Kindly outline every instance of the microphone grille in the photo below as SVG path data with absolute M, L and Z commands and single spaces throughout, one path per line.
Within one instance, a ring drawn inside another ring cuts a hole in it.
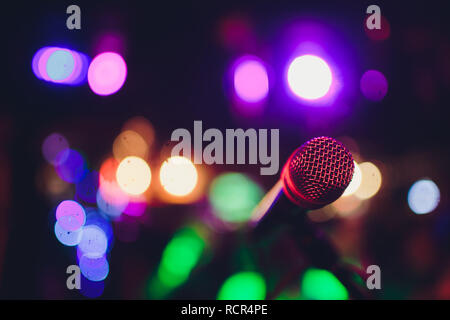
M 323 206 L 332 202 L 339 198 L 349 184 L 353 176 L 354 164 L 352 155 L 344 145 L 333 138 L 327 137 L 318 137 L 308 141 L 295 151 L 288 162 L 283 172 L 285 188 L 291 200 L 309 208 L 317 208 Z

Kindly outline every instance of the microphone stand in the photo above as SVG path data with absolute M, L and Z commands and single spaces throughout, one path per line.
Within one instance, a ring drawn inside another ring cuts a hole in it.
M 251 233 L 258 239 L 265 238 L 275 225 L 282 224 L 287 227 L 287 231 L 293 239 L 297 246 L 305 255 L 311 264 L 315 267 L 331 271 L 347 289 L 351 297 L 358 299 L 368 299 L 371 297 L 369 293 L 358 286 L 353 279 L 353 275 L 348 266 L 341 263 L 339 255 L 333 244 L 326 234 L 308 219 L 306 213 L 308 210 L 295 206 L 284 194 L 281 181 L 279 181 L 267 194 L 253 212 L 251 222 L 253 229 Z M 295 278 L 299 276 L 303 269 L 296 265 L 292 271 L 286 276 L 268 297 L 274 298 Z

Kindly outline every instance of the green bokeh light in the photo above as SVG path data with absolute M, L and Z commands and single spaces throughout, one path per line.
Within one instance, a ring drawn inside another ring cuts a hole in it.
M 304 299 L 317 300 L 348 300 L 348 294 L 347 290 L 337 278 L 330 272 L 326 270 L 310 268 L 304 274 L 302 278 L 301 285 L 301 294 Z
M 216 215 L 221 219 L 227 222 L 244 222 L 250 219 L 252 211 L 263 197 L 263 191 L 261 187 L 245 175 L 238 173 L 225 173 L 216 178 L 212 183 L 209 194 L 209 199 Z
M 229 277 L 224 283 L 219 291 L 217 299 L 220 300 L 261 300 L 265 299 L 266 293 L 266 284 L 263 278 L 259 273 L 253 272 L 240 272 Z
M 176 287 L 184 283 L 188 278 L 192 270 L 197 264 L 205 248 L 205 241 L 198 231 L 193 228 L 187 227 L 180 230 L 176 233 L 163 252 L 161 261 L 157 273 L 158 286 L 154 285 L 153 288 L 159 288 L 161 292 L 167 292 Z

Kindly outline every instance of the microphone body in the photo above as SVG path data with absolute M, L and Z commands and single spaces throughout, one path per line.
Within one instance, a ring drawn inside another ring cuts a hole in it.
M 324 232 L 308 219 L 306 214 L 308 210 L 320 208 L 334 201 L 340 197 L 350 182 L 353 174 L 354 164 L 352 154 L 339 142 L 329 137 L 319 137 L 308 141 L 293 153 L 283 168 L 280 179 L 275 186 L 271 189 L 252 213 L 251 223 L 253 228 L 251 234 L 257 241 L 269 237 L 276 225 L 282 225 L 285 231 L 293 238 L 295 243 L 312 265 L 318 268 L 327 269 L 333 272 L 355 298 L 367 298 L 366 294 L 354 283 L 351 272 L 341 264 L 339 255 L 333 244 Z

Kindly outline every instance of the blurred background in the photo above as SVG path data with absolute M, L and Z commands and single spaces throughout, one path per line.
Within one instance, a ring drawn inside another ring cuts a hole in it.
M 260 175 L 260 165 L 219 165 L 193 164 L 189 158 L 171 158 L 171 132 L 182 127 L 193 133 L 194 120 L 202 121 L 204 131 L 209 128 L 280 129 L 280 168 L 296 148 L 314 136 L 331 136 L 342 142 L 352 152 L 356 165 L 354 177 L 344 195 L 331 205 L 307 213 L 309 219 L 329 234 L 345 262 L 364 272 L 369 265 L 380 265 L 382 289 L 372 293 L 376 299 L 450 299 L 450 243 L 448 111 L 450 92 L 450 42 L 447 12 L 442 4 L 377 2 L 381 10 L 381 31 L 366 28 L 367 8 L 372 2 L 298 1 L 242 1 L 179 3 L 80 2 L 81 30 L 69 30 L 66 26 L 68 2 L 17 2 L 3 5 L 1 27 L 4 40 L 2 92 L 0 106 L 0 297 L 6 299 L 24 298 L 43 299 L 348 299 L 353 298 L 331 272 L 313 267 L 286 235 L 277 235 L 260 245 L 248 240 L 248 222 L 253 208 L 277 181 L 280 175 Z M 301 59 L 307 54 L 321 59 L 313 73 L 321 75 L 316 92 L 302 92 Z M 68 265 L 79 265 L 82 273 L 81 290 L 69 290 L 66 285 Z M 294 269 L 294 275 L 280 288 L 280 282 Z

